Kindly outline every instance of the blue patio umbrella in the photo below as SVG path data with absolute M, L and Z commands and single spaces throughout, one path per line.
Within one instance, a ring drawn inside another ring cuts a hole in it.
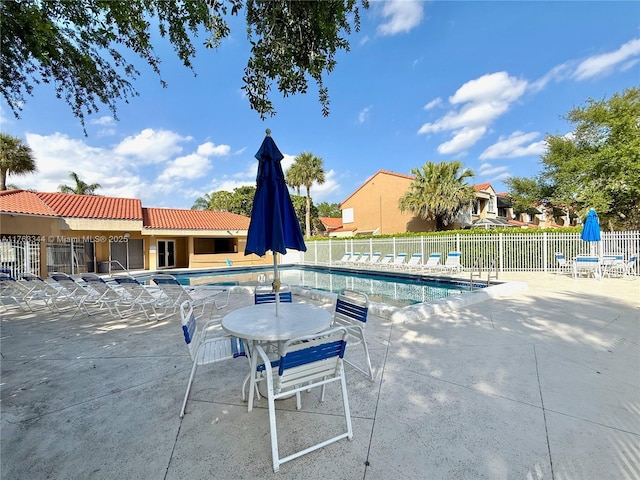
M 581 234 L 581 239 L 589 243 L 590 246 L 592 246 L 592 242 L 597 242 L 601 241 L 601 236 L 599 220 L 597 213 L 594 209 L 590 209 L 586 217 Z
M 258 161 L 257 185 L 253 203 L 245 253 L 247 255 L 253 253 L 263 257 L 268 250 L 273 252 L 274 275 L 273 290 L 278 292 L 280 285 L 276 253 L 286 254 L 287 248 L 306 252 L 306 246 L 304 242 L 298 219 L 293 206 L 280 162 L 284 158 L 270 135 L 271 131 L 267 129 L 265 138 L 259 150 L 255 156 Z M 276 313 L 278 308 L 279 295 L 276 295 Z

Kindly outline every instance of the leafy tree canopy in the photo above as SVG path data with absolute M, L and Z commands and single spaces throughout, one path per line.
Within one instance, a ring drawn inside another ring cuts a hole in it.
M 107 105 L 116 119 L 116 103 L 138 95 L 132 83 L 141 73 L 126 57 L 133 52 L 160 74 L 160 60 L 152 45 L 152 28 L 157 27 L 160 35 L 168 39 L 185 67 L 192 69 L 192 61 L 196 54 L 195 39 L 201 32 L 207 35 L 205 46 L 214 49 L 231 33 L 227 21 L 230 15 L 237 15 L 244 8 L 251 51 L 243 76 L 244 86 L 250 105 L 263 118 L 276 114 L 269 95 L 274 82 L 283 96 L 307 92 L 309 77 L 317 82 L 322 113 L 326 116 L 329 112 L 329 95 L 322 79 L 335 68 L 337 52 L 350 49 L 346 36 L 360 28 L 359 7 L 368 8 L 368 0 L 291 1 L 287 0 L 187 0 L 177 1 L 155 0 L 84 0 L 80 2 L 68 0 L 23 0 L 0 2 L 1 39 L 0 90 L 14 114 L 18 116 L 27 97 L 32 95 L 35 84 L 48 83 L 55 85 L 56 95 L 66 101 L 83 126 L 86 116 L 97 111 L 99 104 Z
M 334 203 L 322 202 L 317 205 L 318 212 L 318 216 L 320 217 L 341 218 L 342 214 L 339 203 Z
M 244 186 L 235 188 L 233 192 L 225 191 L 222 190 L 213 192 L 197 199 L 193 204 L 192 209 L 203 210 L 212 210 L 229 212 L 250 217 L 256 189 L 254 186 Z
M 0 190 L 5 190 L 14 186 L 7 186 L 7 175 L 22 175 L 37 172 L 37 167 L 32 149 L 19 138 L 4 133 L 0 133 Z
M 565 117 L 575 128 L 570 135 L 546 135 L 547 151 L 541 158 L 543 170 L 540 176 L 535 179 L 541 197 L 549 199 L 552 207 L 561 209 L 567 214 L 574 210 L 583 216 L 591 207 L 597 210 L 602 225 L 611 228 L 640 229 L 640 88 L 629 88 L 621 94 L 615 94 L 609 99 L 600 100 L 588 99 L 585 106 L 573 109 Z

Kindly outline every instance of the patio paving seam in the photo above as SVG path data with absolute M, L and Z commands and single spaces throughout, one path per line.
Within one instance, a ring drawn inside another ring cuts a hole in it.
M 551 450 L 546 412 L 544 404 L 544 398 L 542 390 L 542 386 L 540 380 L 540 374 L 537 353 L 535 344 L 532 345 L 534 357 L 536 370 L 536 376 L 540 398 L 542 412 L 545 431 L 545 440 L 547 447 L 551 476 L 552 480 L 556 479 L 555 478 L 555 473 L 553 463 L 553 456 Z

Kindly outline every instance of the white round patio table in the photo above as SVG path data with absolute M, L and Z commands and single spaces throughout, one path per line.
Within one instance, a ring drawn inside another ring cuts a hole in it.
M 333 318 L 330 312 L 318 307 L 304 304 L 282 303 L 278 304 L 278 315 L 276 315 L 276 306 L 273 302 L 265 304 L 253 305 L 234 310 L 222 318 L 222 328 L 231 335 L 250 341 L 252 345 L 251 369 L 249 375 L 251 379 L 249 391 L 248 410 L 252 411 L 255 384 L 254 386 L 252 372 L 256 372 L 258 355 L 256 354 L 253 345 L 265 342 L 278 342 L 278 349 L 287 340 L 301 336 L 309 335 L 323 331 L 329 327 Z
M 282 342 L 297 337 L 319 332 L 329 327 L 331 323 L 332 317 L 330 312 L 318 307 L 304 304 L 288 303 L 279 303 L 278 308 L 278 313 L 276 317 L 276 305 L 271 303 L 256 305 L 252 305 L 235 310 L 226 315 L 222 320 L 222 327 L 228 333 L 237 337 L 257 342 Z

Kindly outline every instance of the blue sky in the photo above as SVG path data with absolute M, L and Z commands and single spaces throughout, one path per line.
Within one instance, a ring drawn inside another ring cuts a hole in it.
M 307 94 L 282 99 L 275 87 L 272 97 L 278 115 L 262 121 L 243 95 L 241 81 L 249 50 L 242 16 L 231 20 L 232 34 L 217 51 L 200 48 L 195 63 L 196 76 L 180 65 L 167 42 L 155 42 L 167 88 L 161 88 L 158 76 L 142 63 L 135 61 L 142 74 L 135 84 L 140 96 L 119 105 L 117 122 L 105 107 L 87 120 L 87 137 L 65 103 L 56 99 L 50 87 L 40 86 L 26 103 L 20 119 L 15 119 L 3 99 L 0 103 L 1 130 L 24 139 L 36 153 L 38 174 L 9 178 L 7 182 L 42 191 L 57 191 L 58 184 L 72 184 L 68 174 L 74 170 L 85 182 L 102 184 L 98 194 L 142 199 L 143 206 L 188 208 L 204 193 L 255 184 L 257 162 L 254 158 L 268 127 L 285 158 L 282 166 L 286 169 L 297 155 L 306 151 L 323 158 L 327 182 L 310 188 L 314 202 L 341 202 L 379 169 L 406 174 L 428 162 L 459 160 L 476 173 L 471 183 L 490 182 L 498 192 L 507 190 L 502 181 L 509 176 L 533 176 L 540 172 L 545 134 L 570 134 L 571 126 L 562 118 L 571 108 L 584 106 L 588 98 L 602 99 L 640 84 L 640 2 L 429 2 L 401 1 L 371 1 L 371 8 L 362 13 L 362 31 L 350 35 L 351 52 L 340 54 L 337 67 L 326 79 L 331 101 L 331 115 L 323 118 L 313 82 Z

